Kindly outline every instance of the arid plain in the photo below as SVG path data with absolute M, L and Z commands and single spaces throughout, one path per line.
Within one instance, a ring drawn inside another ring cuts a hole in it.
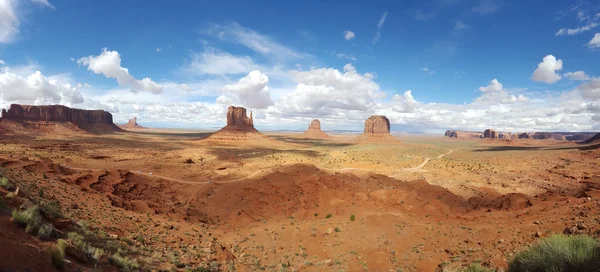
M 102 135 L 57 133 L 6 135 L 0 139 L 0 160 L 3 175 L 13 182 L 25 196 L 40 201 L 58 201 L 65 216 L 106 244 L 111 244 L 125 255 L 136 259 L 143 268 L 186 270 L 200 268 L 227 271 L 426 271 L 463 266 L 475 260 L 490 268 L 505 268 L 512 255 L 541 237 L 565 231 L 581 232 L 596 235 L 600 225 L 595 219 L 600 212 L 600 152 L 597 145 L 553 140 L 452 139 L 439 136 L 399 136 L 397 141 L 362 141 L 358 134 L 332 134 L 324 140 L 299 133 L 268 133 L 263 137 L 239 141 L 211 140 L 211 131 L 186 131 L 133 128 L 125 131 Z M 10 222 L 10 214 L 1 213 L 0 241 L 14 246 L 0 249 L 13 269 L 52 270 L 45 248 L 53 244 L 26 235 Z M 73 260 L 68 269 L 86 268 L 90 266 Z M 100 262 L 99 268 L 110 271 L 110 266 Z

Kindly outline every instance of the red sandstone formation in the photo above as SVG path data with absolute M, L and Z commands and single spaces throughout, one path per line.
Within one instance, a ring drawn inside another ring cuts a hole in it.
M 367 134 L 390 134 L 390 123 L 387 117 L 380 115 L 374 115 L 370 117 L 365 121 L 364 133 Z
M 483 138 L 498 138 L 498 136 L 495 130 L 491 129 L 486 129 L 483 134 L 484 135 Z
M 242 107 L 229 106 L 227 113 L 227 125 L 207 138 L 206 141 L 217 141 L 221 143 L 225 142 L 233 144 L 240 143 L 248 144 L 248 141 L 261 141 L 267 140 L 277 142 L 277 141 L 265 136 L 254 128 L 253 123 L 252 112 L 249 118 L 246 114 L 246 109 Z
M 317 119 L 313 119 L 315 120 L 312 120 L 307 130 L 304 132 L 303 136 L 308 138 L 325 139 L 330 138 L 330 136 L 321 130 L 320 121 Z
M 112 114 L 106 111 L 100 110 L 90 110 L 74 109 L 61 105 L 36 106 L 12 104 L 8 110 L 2 110 L 2 121 L 12 123 L 7 127 L 16 128 L 22 132 L 29 130 L 41 130 L 50 132 L 60 125 L 62 128 L 80 131 L 80 130 L 97 134 L 109 133 L 122 130 L 113 124 Z
M 384 116 L 380 115 L 373 115 L 365 121 L 364 133 L 358 137 L 358 141 L 363 142 L 386 143 L 391 143 L 398 142 L 398 139 L 390 134 L 390 123 L 388 118 Z
M 144 129 L 147 127 L 140 126 L 137 122 L 137 118 L 133 118 L 128 120 L 128 123 L 124 124 L 125 125 L 120 125 L 121 128 L 126 129 Z
M 234 126 L 247 127 L 254 128 L 253 123 L 252 112 L 250 113 L 250 117 L 248 118 L 246 114 L 246 109 L 242 107 L 237 107 L 231 106 L 228 108 L 227 115 L 227 126 Z

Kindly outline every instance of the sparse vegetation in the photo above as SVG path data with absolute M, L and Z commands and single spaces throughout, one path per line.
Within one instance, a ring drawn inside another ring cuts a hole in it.
M 41 206 L 41 210 L 43 211 L 52 219 L 62 218 L 63 216 L 62 212 L 61 211 L 60 203 L 57 201 L 51 201 L 53 202 L 48 202 L 44 204 Z
M 583 235 L 571 236 L 557 235 L 552 236 L 538 241 L 538 243 L 525 250 L 518 253 L 509 265 L 508 272 L 529 271 L 549 271 L 553 272 L 574 271 L 598 271 L 600 268 L 600 243 L 595 239 L 591 237 Z
M 332 217 L 332 215 L 331 214 L 327 214 L 325 218 L 327 218 L 327 219 Z
M 14 223 L 21 227 L 25 227 L 36 224 L 41 224 L 41 218 L 39 214 L 39 207 L 37 206 L 33 206 L 23 211 L 22 211 L 15 209 L 12 212 L 12 219 Z
M 15 189 L 15 187 L 13 183 L 9 181 L 6 177 L 2 177 L 1 179 L 0 177 L 0 187 L 2 187 L 7 190 L 11 191 Z
M 132 260 L 126 257 L 122 257 L 119 253 L 115 253 L 115 254 L 109 257 L 109 262 L 116 267 L 121 271 L 134 271 L 139 269 L 140 267 L 137 261 L 138 260 Z
M 50 253 L 51 261 L 54 267 L 61 271 L 64 269 L 64 264 L 65 250 L 68 245 L 68 244 L 65 240 L 59 239 L 56 246 L 55 246 L 50 249 Z
M 355 216 L 353 213 L 350 217 L 350 221 L 355 221 Z

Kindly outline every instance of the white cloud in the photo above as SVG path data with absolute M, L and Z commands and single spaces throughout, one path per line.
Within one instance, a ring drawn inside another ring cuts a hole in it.
M 37 71 L 26 77 L 21 76 L 17 74 L 9 72 L 3 72 L 0 76 L 0 91 L 3 101 L 11 103 L 37 104 L 52 103 L 69 104 L 67 105 L 82 103 L 84 100 L 79 90 L 79 86 L 66 82 L 62 82 L 58 80 L 61 77 L 54 78 L 45 76 L 39 71 Z
M 477 13 L 481 15 L 486 15 L 491 14 L 497 11 L 498 10 L 498 6 L 495 0 L 481 0 L 472 10 L 473 13 Z
M 204 52 L 195 54 L 192 56 L 192 60 L 184 69 L 187 73 L 201 75 L 207 74 L 208 75 L 225 75 L 229 74 L 233 75 L 240 74 L 244 74 L 257 69 L 261 68 L 259 65 L 255 64 L 251 58 L 247 56 L 235 56 L 228 53 L 219 51 L 213 48 L 207 48 Z
M 600 33 L 596 33 L 594 36 L 587 45 L 591 48 L 596 48 L 600 47 Z
M 47 7 L 53 9 L 55 9 L 55 7 L 47 0 L 30 0 L 33 2 Z
M 376 33 L 372 42 L 374 44 L 375 44 L 380 40 L 381 36 L 381 30 L 383 27 L 388 14 L 387 10 L 382 16 L 378 22 L 377 27 Z
M 155 48 L 156 52 L 161 52 L 162 50 L 162 48 L 156 48 L 156 50 Z
M 279 99 L 275 106 L 269 108 L 271 115 L 275 115 L 279 117 L 297 117 L 308 116 L 329 117 L 349 111 L 367 111 L 372 107 L 376 105 L 378 99 L 385 98 L 385 93 L 381 91 L 379 85 L 373 81 L 374 76 L 370 73 L 360 74 L 356 71 L 355 67 L 350 64 L 345 64 L 343 72 L 333 68 L 320 68 L 307 71 L 292 71 L 290 73 L 297 85 L 293 92 L 286 94 Z M 362 116 L 367 113 L 357 113 Z
M 82 57 L 76 62 L 80 65 L 87 67 L 88 70 L 96 74 L 102 74 L 109 78 L 115 78 L 120 86 L 132 88 L 132 92 L 146 91 L 154 93 L 161 93 L 164 87 L 156 83 L 149 78 L 144 78 L 141 80 L 137 80 L 130 74 L 128 69 L 121 67 L 121 57 L 117 51 L 108 51 L 105 47 L 101 54 L 97 56 Z
M 342 53 L 338 53 L 337 55 L 336 53 L 337 58 L 350 60 L 355 61 L 356 61 L 356 58 L 352 55 L 347 55 Z
M 4 60 L 0 60 L 0 65 L 6 65 L 6 62 Z
M 563 74 L 564 77 L 570 80 L 577 81 L 575 80 L 582 81 L 590 80 L 590 77 L 583 71 L 578 71 L 574 72 L 568 72 Z
M 559 58 L 558 60 L 552 55 L 548 55 L 544 57 L 542 62 L 538 64 L 538 68 L 534 72 L 531 79 L 537 82 L 543 82 L 549 84 L 555 83 L 561 79 L 561 75 L 556 72 L 562 70 L 563 62 Z
M 349 30 L 347 30 L 344 32 L 344 36 L 345 40 L 349 41 L 350 40 L 355 38 L 355 33 Z
M 581 84 L 578 88 L 578 90 L 582 91 L 583 98 L 600 101 L 600 78 L 594 78 L 589 82 Z
M 453 32 L 459 32 L 465 29 L 469 28 L 471 27 L 465 24 L 461 21 L 457 21 L 455 24 L 454 29 L 453 27 Z
M 294 59 L 300 59 L 310 56 L 296 51 L 281 44 L 270 37 L 262 34 L 250 29 L 243 27 L 236 23 L 233 23 L 229 25 L 222 25 L 214 24 L 207 30 L 208 34 L 212 35 L 222 40 L 228 40 L 245 46 L 258 53 L 271 56 L 281 60 Z
M 0 43 L 9 43 L 13 41 L 16 36 L 19 32 L 19 28 L 20 22 L 16 15 L 15 8 L 16 3 L 15 0 L 0 0 Z
M 428 69 L 430 68 L 425 67 L 421 69 L 423 71 L 433 75 L 433 74 L 437 73 L 435 71 Z
M 241 106 L 258 109 L 263 109 L 273 105 L 273 102 L 270 95 L 269 88 L 267 85 L 269 80 L 268 76 L 257 70 L 251 72 L 246 76 L 240 79 L 237 83 L 225 85 L 223 89 L 225 93 L 225 97 L 232 94 L 237 96 L 237 99 Z M 216 102 L 223 103 L 224 98 L 218 98 Z
M 498 92 L 503 90 L 503 86 L 497 79 L 493 79 L 488 86 L 483 87 L 479 87 L 479 91 L 486 93 L 487 92 Z
M 572 29 L 568 28 L 563 28 L 559 30 L 555 33 L 556 36 L 565 35 L 574 35 L 591 30 L 596 27 L 600 25 L 600 24 L 593 22 L 592 22 L 587 25 Z

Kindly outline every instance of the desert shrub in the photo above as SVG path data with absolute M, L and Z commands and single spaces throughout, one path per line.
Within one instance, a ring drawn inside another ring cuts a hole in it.
M 350 221 L 355 221 L 355 216 L 353 213 L 350 217 Z
M 13 222 L 14 222 L 21 227 L 26 227 L 30 225 L 33 227 L 36 225 L 41 225 L 41 218 L 39 214 L 39 207 L 37 206 L 33 206 L 23 211 L 17 210 L 13 210 L 12 214 L 12 218 Z
M 51 201 L 53 202 L 49 202 L 42 204 L 41 209 L 43 211 L 52 219 L 62 218 L 63 217 L 60 204 L 58 201 Z
M 50 224 L 47 223 L 40 226 L 37 232 L 37 236 L 41 239 L 45 240 L 49 240 L 51 238 L 55 237 L 55 233 L 54 227 Z
M 81 248 L 85 242 L 83 236 L 76 232 L 69 232 L 67 235 L 67 236 L 73 245 L 78 248 Z
M 16 197 L 16 194 L 14 192 L 10 192 L 6 194 L 5 197 L 7 199 L 12 199 L 12 198 Z
M 106 253 L 103 249 L 94 247 L 89 244 L 85 241 L 84 237 L 78 233 L 74 232 L 69 232 L 67 235 L 69 239 L 74 246 L 80 250 L 85 253 L 86 256 L 93 259 L 97 261 L 99 261 L 101 257 Z
M 51 261 L 54 267 L 61 271 L 64 269 L 64 264 L 65 250 L 68 245 L 69 244 L 65 241 L 59 238 L 57 245 L 54 247 L 50 249 L 50 253 Z
M 330 218 L 333 216 L 331 214 L 327 214 L 325 218 Z
M 109 262 L 116 267 L 121 271 L 134 271 L 139 269 L 139 265 L 137 261 L 138 260 L 132 260 L 126 257 L 122 257 L 119 253 L 115 253 L 115 254 L 109 257 Z
M 483 267 L 481 264 L 477 263 L 472 263 L 467 267 L 460 271 L 463 272 L 489 272 L 493 271 L 493 270 Z
M 0 177 L 0 187 L 2 187 L 7 190 L 11 191 L 15 189 L 15 187 L 13 183 L 9 181 L 6 177 L 2 177 L 1 179 Z
M 508 272 L 529 271 L 546 271 L 550 272 L 577 271 L 600 271 L 600 243 L 596 240 L 588 236 L 580 235 L 574 236 L 555 235 L 541 240 L 531 247 L 518 253 L 509 265 Z

